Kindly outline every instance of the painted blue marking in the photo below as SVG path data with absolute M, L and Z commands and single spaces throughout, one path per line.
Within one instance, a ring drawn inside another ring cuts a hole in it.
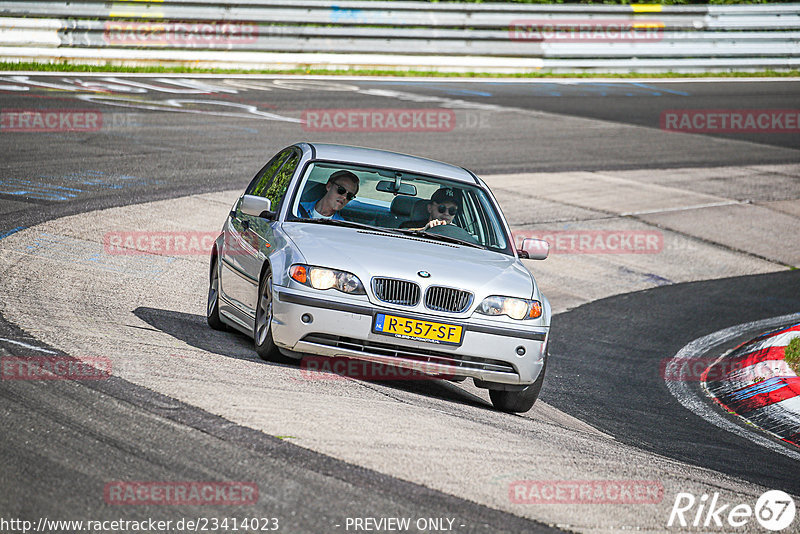
M 75 197 L 79 193 L 84 192 L 80 189 L 63 187 L 37 183 L 28 180 L 14 179 L 2 179 L 0 182 L 0 193 L 18 196 L 23 196 L 45 200 L 55 200 L 60 201 Z
M 746 400 L 756 395 L 771 392 L 787 387 L 787 384 L 782 377 L 774 377 L 762 382 L 748 386 L 730 395 L 732 401 L 739 401 Z
M 432 89 L 443 94 L 493 97 L 494 93 L 486 90 L 488 86 L 521 87 L 528 92 L 540 96 L 550 96 L 554 97 L 569 96 L 661 96 L 667 94 L 683 96 L 690 96 L 689 92 L 672 89 L 640 82 L 577 82 L 573 81 L 543 82 L 531 82 L 527 83 L 492 81 L 480 82 L 479 89 L 465 89 L 455 88 L 449 84 L 420 81 L 382 81 L 370 82 L 379 85 L 386 85 L 403 86 L 411 88 L 422 87 Z
M 660 96 L 661 92 L 665 92 L 670 93 L 677 95 L 684 96 L 690 96 L 690 93 L 684 91 L 680 91 L 664 88 L 659 88 L 655 86 L 651 86 L 647 84 L 639 82 L 626 82 L 630 84 L 638 86 L 654 91 L 654 96 Z
M 769 331 L 762 334 L 758 336 L 752 340 L 753 342 L 758 341 L 785 331 L 789 331 L 794 328 L 800 326 L 800 322 L 792 325 L 787 326 L 783 326 Z M 747 343 L 743 346 L 748 346 L 752 344 L 752 343 Z
M 375 330 L 378 331 L 382 332 L 383 331 L 383 327 L 385 316 L 384 314 L 378 314 L 377 313 L 376 318 Z
M 13 234 L 21 230 L 25 229 L 25 227 L 24 226 L 20 226 L 13 229 L 2 234 L 0 234 L 0 240 Z
M 103 171 L 85 170 L 70 173 L 62 176 L 44 175 L 37 176 L 35 181 L 17 178 L 0 178 L 0 194 L 19 196 L 24 196 L 31 199 L 58 201 L 67 201 L 89 191 L 79 187 L 68 187 L 64 185 L 56 185 L 51 182 L 66 181 L 71 185 L 88 186 L 115 190 L 138 185 L 161 184 L 161 180 L 149 180 L 127 175 L 107 175 Z M 118 179 L 123 183 L 117 183 Z
M 91 180 L 88 180 L 81 182 L 84 185 L 93 185 L 103 187 L 107 189 L 119 189 L 123 188 L 123 185 L 104 182 L 100 179 L 95 179 Z
M 423 87 L 437 90 L 446 94 L 455 95 L 484 96 L 489 97 L 493 96 L 493 93 L 486 91 L 481 91 L 466 89 L 456 89 L 447 84 L 417 81 L 376 81 L 375 83 L 381 85 L 393 85 Z
M 447 93 L 454 95 L 460 95 L 481 96 L 490 97 L 494 95 L 490 92 L 482 91 L 476 91 L 463 89 L 461 90 L 448 90 Z
M 495 81 L 481 81 L 477 89 L 465 89 L 455 88 L 449 84 L 421 81 L 400 81 L 380 81 L 370 82 L 379 85 L 390 85 L 412 87 L 426 87 L 442 93 L 453 95 L 471 95 L 491 97 L 496 94 L 486 89 L 492 87 L 520 87 L 530 93 L 540 96 L 551 96 L 555 97 L 568 96 L 652 96 L 657 97 L 666 95 L 691 96 L 689 92 L 665 87 L 660 84 L 654 84 L 624 81 L 616 82 L 566 81 L 544 82 L 534 81 L 526 83 Z
M 646 280 L 655 284 L 658 286 L 670 285 L 674 283 L 670 280 L 652 273 L 645 274 L 645 280 Z
M 354 9 L 342 8 L 336 5 L 332 5 L 330 17 L 332 22 L 350 21 L 354 21 L 362 18 L 362 10 L 358 9 Z
M 642 273 L 632 269 L 623 266 L 619 266 L 619 271 L 623 273 L 643 277 L 645 281 L 652 283 L 658 286 L 670 285 L 674 283 L 670 280 L 652 273 Z

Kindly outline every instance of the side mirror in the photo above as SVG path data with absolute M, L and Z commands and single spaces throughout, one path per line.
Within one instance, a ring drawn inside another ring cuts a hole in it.
M 531 238 L 527 238 L 522 241 L 521 249 L 518 252 L 521 258 L 524 258 L 536 260 L 543 260 L 547 258 L 549 253 L 549 243 L 544 240 Z
M 271 203 L 270 199 L 252 195 L 244 195 L 240 204 L 240 208 L 241 212 L 254 217 L 262 217 L 268 219 L 275 219 L 276 213 L 271 210 Z

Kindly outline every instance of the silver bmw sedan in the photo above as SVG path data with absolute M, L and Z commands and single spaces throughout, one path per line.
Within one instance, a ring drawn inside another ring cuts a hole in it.
M 495 409 L 523 413 L 532 407 L 541 389 L 546 367 L 551 307 L 520 258 L 546 259 L 548 243 L 530 238 L 516 244 L 496 200 L 480 177 L 463 168 L 423 158 L 379 150 L 329 144 L 299 143 L 280 151 L 257 174 L 233 206 L 211 253 L 207 320 L 212 329 L 237 329 L 253 337 L 256 351 L 264 360 L 316 358 L 346 359 L 419 372 L 425 376 L 459 381 L 471 377 L 478 387 L 487 388 Z

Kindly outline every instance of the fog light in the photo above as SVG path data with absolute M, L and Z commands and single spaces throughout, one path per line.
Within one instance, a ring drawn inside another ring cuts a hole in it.
M 310 314 L 306 313 L 301 316 L 301 321 L 306 324 L 309 324 L 313 322 L 313 318 Z
M 516 348 L 516 352 L 518 356 L 524 356 L 526 352 L 526 351 L 525 347 L 521 346 L 520 346 Z

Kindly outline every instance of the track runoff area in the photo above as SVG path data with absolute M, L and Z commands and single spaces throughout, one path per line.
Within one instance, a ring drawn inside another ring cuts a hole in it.
M 798 310 L 797 242 L 798 182 L 797 80 L 680 81 L 640 80 L 469 81 L 229 76 L 165 76 L 7 73 L 0 76 L 0 138 L 4 159 L 0 189 L 0 258 L 4 269 L 0 349 L 4 358 L 36 360 L 51 369 L 0 382 L 9 428 L 1 443 L 8 462 L 0 508 L 2 531 L 63 530 L 55 521 L 82 521 L 65 529 L 180 531 L 213 527 L 218 531 L 260 528 L 298 532 L 414 531 L 664 530 L 756 531 L 765 526 L 792 532 L 791 513 L 798 497 L 796 448 L 726 413 L 704 393 L 699 376 L 679 382 L 691 397 L 674 396 L 665 364 L 697 340 L 733 327 L 790 315 Z M 550 259 L 528 264 L 556 310 L 548 376 L 539 402 L 522 417 L 493 411 L 484 392 L 467 383 L 319 379 L 292 367 L 258 361 L 245 337 L 209 331 L 204 324 L 208 236 L 216 236 L 233 200 L 268 157 L 284 146 L 305 139 L 369 146 L 431 157 L 472 168 L 490 184 L 517 236 L 544 236 L 553 243 Z M 715 358 L 762 332 L 749 329 L 708 348 L 702 358 Z M 137 235 L 136 254 L 118 254 L 107 238 Z M 49 358 L 65 358 L 63 380 L 41 380 L 43 375 L 61 377 Z

